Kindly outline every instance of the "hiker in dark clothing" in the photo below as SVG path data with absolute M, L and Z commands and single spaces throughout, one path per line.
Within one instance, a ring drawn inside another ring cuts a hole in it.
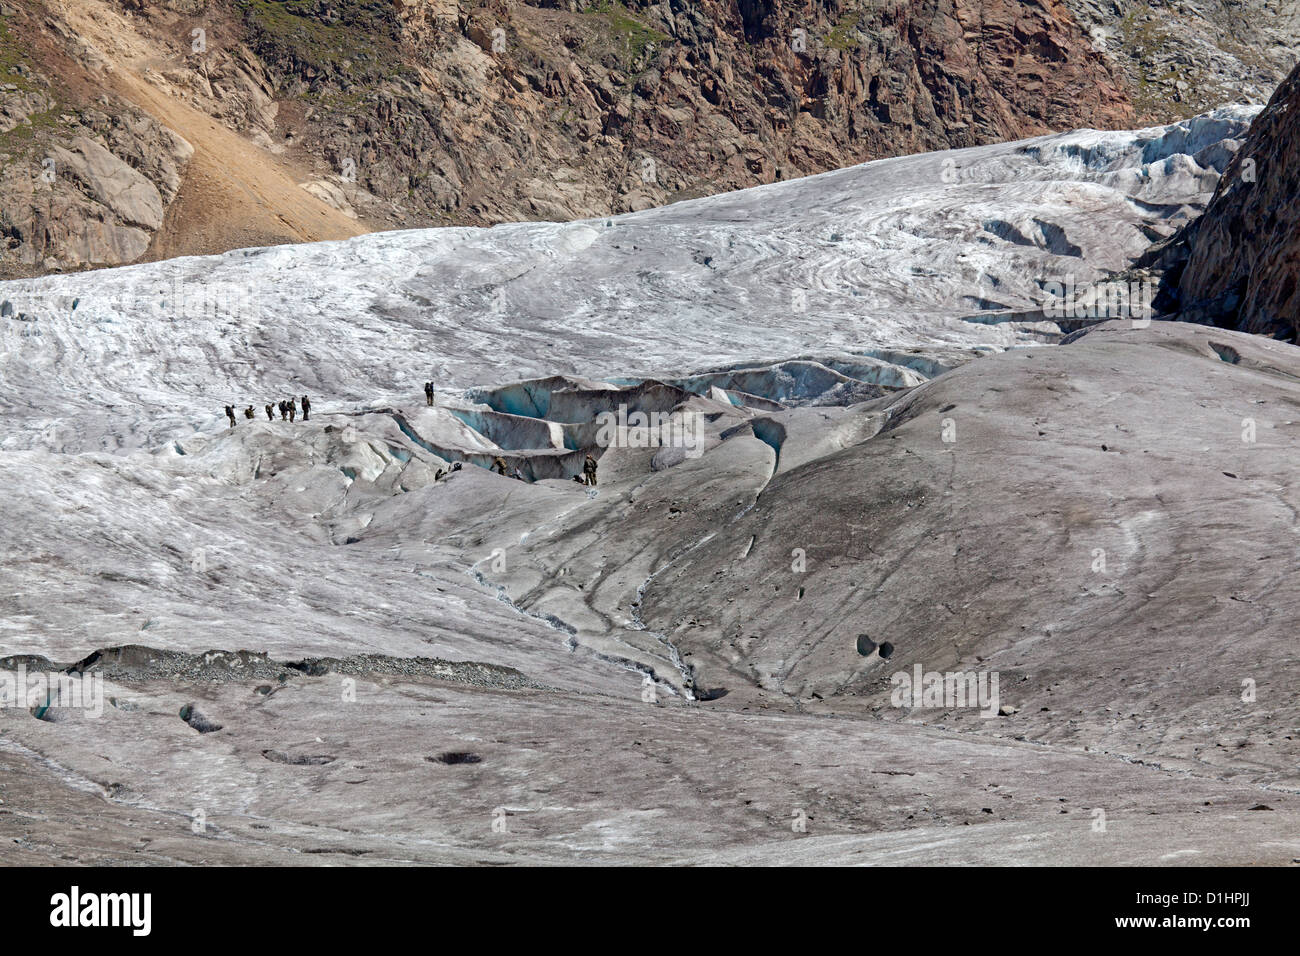
M 301 399 L 302 416 L 305 423 L 309 418 L 309 413 L 311 405 L 310 401 L 307 395 L 303 395 Z
M 287 401 L 289 417 L 291 423 L 295 421 L 297 410 L 296 399 L 292 398 Z
M 434 405 L 434 387 L 431 381 L 424 384 L 424 391 L 427 405 L 431 407 Z
M 244 411 L 245 419 L 251 420 L 255 418 L 255 414 L 253 406 L 249 405 Z
M 265 405 L 265 410 L 269 421 L 274 421 L 274 406 L 269 403 Z
M 278 408 L 280 413 L 281 419 L 283 421 L 288 419 L 288 405 L 286 401 L 280 400 L 278 404 Z
M 597 486 L 597 462 L 589 453 L 585 459 L 583 470 L 587 485 L 592 486 Z
M 236 424 L 235 409 L 233 405 L 225 405 L 225 413 L 230 421 L 230 427 L 234 428 Z

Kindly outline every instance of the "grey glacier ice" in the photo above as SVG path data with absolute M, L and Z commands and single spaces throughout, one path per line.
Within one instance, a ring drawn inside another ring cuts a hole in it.
M 412 384 L 432 377 L 443 392 L 557 374 L 594 378 L 678 375 L 738 361 L 790 358 L 810 351 L 927 345 L 1002 346 L 1035 341 L 1057 327 L 1031 321 L 1043 305 L 1040 283 L 1073 275 L 1081 285 L 1120 268 L 1203 205 L 1256 108 L 1227 108 L 1179 124 L 1130 133 L 1084 131 L 1007 144 L 879 161 L 839 171 L 603 220 L 377 233 L 346 241 L 245 250 L 98 272 L 5 283 L 0 294 L 8 303 L 3 343 L 9 430 L 5 446 L 73 450 L 150 447 L 194 428 L 197 414 L 228 401 L 262 401 L 290 386 L 328 401 L 366 402 L 380 395 L 409 396 Z M 148 415 L 104 414 L 119 403 L 140 404 Z
M 1294 683 L 1296 444 L 1300 354 L 1294 347 L 1203 327 L 1115 320 L 1069 337 L 1043 313 L 1047 284 L 1105 280 L 1203 207 L 1254 112 L 1238 107 L 1136 133 L 1083 131 L 970 150 L 906 157 L 605 220 L 385 233 L 334 243 L 268 248 L 0 285 L 0 482 L 0 654 L 12 668 L 99 674 L 109 701 L 98 718 L 65 702 L 0 709 L 0 764 L 7 806 L 40 806 L 0 860 L 300 862 L 1285 862 L 1299 853 Z M 893 706 L 890 675 L 919 672 L 995 674 L 1002 707 Z M 614 447 L 599 447 L 599 485 L 574 483 L 610 416 L 621 425 Z M 262 405 L 307 393 L 310 422 L 266 421 Z M 228 428 L 223 405 L 259 411 Z M 498 456 L 525 481 L 490 473 Z M 420 385 L 432 378 L 439 401 L 426 407 Z

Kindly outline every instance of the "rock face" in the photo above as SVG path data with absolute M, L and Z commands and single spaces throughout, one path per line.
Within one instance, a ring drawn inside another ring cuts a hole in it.
M 162 224 L 163 204 L 159 191 L 150 181 L 103 147 L 85 137 L 79 137 L 72 141 L 72 150 L 54 147 L 55 171 L 57 176 L 60 165 L 67 174 L 72 175 L 93 199 L 107 206 L 124 223 L 141 226 L 146 229 L 156 229 Z
M 1163 123 L 1197 114 L 1225 103 L 1262 105 L 1300 57 L 1300 6 L 1288 0 L 1064 0 L 1078 21 L 1093 38 L 1093 43 L 1118 65 L 1142 121 Z
M 76 83 L 86 64 L 103 60 L 87 53 L 78 60 L 59 48 L 60 38 L 70 44 L 76 39 L 56 13 L 38 19 L 33 11 L 6 5 L 0 23 L 0 207 L 0 276 L 28 275 L 55 270 L 132 262 L 144 254 L 164 220 L 165 210 L 179 193 L 192 146 L 146 111 L 109 94 L 100 75 L 100 87 Z
M 27 162 L 8 162 L 0 173 L 0 229 L 8 241 L 0 254 L 0 273 L 19 274 L 79 266 L 133 262 L 147 251 L 153 234 L 162 224 L 166 205 L 178 194 L 185 165 L 193 151 L 189 144 L 144 113 L 123 108 L 113 116 L 93 109 L 63 115 L 58 134 L 38 129 L 22 147 Z
M 1300 332 L 1300 291 L 1297 287 L 1300 260 L 1300 132 L 1296 119 L 1300 106 L 1300 71 L 1298 67 L 1277 91 L 1265 110 L 1257 118 L 1225 173 L 1205 214 L 1189 226 L 1181 238 L 1188 257 L 1177 282 L 1177 306 L 1182 317 L 1295 341 Z
M 1299 23 L 1271 0 L 1164 5 L 1144 0 L 898 0 L 872 4 L 847 0 L 700 0 L 696 2 L 581 0 L 250 0 L 233 5 L 113 0 L 15 0 L 1 25 L 9 52 L 0 64 L 0 147 L 9 249 L 0 252 L 0 276 L 124 261 L 148 238 L 150 258 L 217 252 L 244 246 L 343 238 L 369 229 L 589 218 L 803 176 L 876 158 L 997 142 L 1079 127 L 1110 129 L 1173 120 L 1243 99 L 1262 103 L 1294 54 Z M 131 140 L 99 143 L 153 183 L 170 213 L 159 230 L 127 222 L 90 193 L 56 184 L 53 206 L 39 187 L 43 160 L 78 137 L 107 135 L 88 110 L 131 130 Z M 186 166 L 147 121 L 177 133 L 196 149 L 187 190 L 178 181 Z
M 865 8 L 832 0 L 788 4 L 710 1 L 677 5 L 637 0 L 631 3 L 401 3 L 390 16 L 366 4 L 340 4 L 337 30 L 361 28 L 369 43 L 348 62 L 304 50 L 282 23 L 249 7 L 248 46 L 271 72 L 279 97 L 306 125 L 295 134 L 336 177 L 354 168 L 357 185 L 394 205 L 387 211 L 411 223 L 446 217 L 470 224 L 522 219 L 570 219 L 645 208 L 665 201 L 786 179 L 884 156 L 1001 141 L 1077 126 L 1113 128 L 1130 124 L 1135 115 L 1117 77 L 1058 0 L 1042 3 L 940 1 Z M 360 108 L 346 116 L 330 106 L 346 83 L 365 90 Z

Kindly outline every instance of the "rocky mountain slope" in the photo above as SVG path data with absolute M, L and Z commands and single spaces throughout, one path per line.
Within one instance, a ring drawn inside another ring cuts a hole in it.
M 1300 106 L 1300 67 L 1279 88 L 1265 110 L 1259 114 L 1220 183 L 1205 215 L 1188 226 L 1162 253 L 1173 265 L 1169 278 L 1171 305 L 1184 318 L 1296 341 L 1300 334 L 1300 294 L 1297 290 L 1297 273 L 1300 269 L 1300 133 L 1295 119 Z
M 1135 49 L 1178 50 L 1178 43 L 1137 43 L 1120 25 L 1183 25 L 1197 37 L 1214 31 L 1193 7 L 1141 10 L 1005 0 L 813 0 L 776 4 L 757 0 L 536 2 L 437 0 L 7 0 L 0 10 L 0 150 L 4 172 L 0 187 L 0 275 L 20 275 L 268 244 L 337 238 L 386 227 L 580 219 L 797 177 L 880 157 L 997 142 L 1074 127 L 1121 128 L 1188 110 L 1241 99 L 1279 79 L 1280 38 L 1250 70 L 1253 86 L 1233 91 L 1158 65 L 1159 83 L 1134 78 Z M 1280 21 L 1246 16 L 1248 24 Z
M 1099 48 L 1118 66 L 1136 109 L 1145 122 L 1164 122 L 1193 115 L 1226 103 L 1263 104 L 1300 58 L 1300 5 L 1293 0 L 1065 0 L 1068 7 Z

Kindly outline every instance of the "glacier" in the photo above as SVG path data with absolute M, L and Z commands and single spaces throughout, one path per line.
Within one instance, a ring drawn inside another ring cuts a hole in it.
M 214 257 L 185 258 L 120 269 L 5 283 L 0 361 L 5 375 L 6 447 L 43 447 L 66 451 L 147 448 L 184 433 L 220 427 L 223 404 L 261 403 L 285 391 L 349 407 L 407 397 L 429 378 L 447 399 L 469 388 L 554 375 L 641 378 L 688 373 L 737 362 L 762 363 L 811 353 L 938 345 L 1001 348 L 1049 339 L 1059 328 L 1043 321 L 1043 283 L 1072 277 L 1081 285 L 1127 267 L 1155 238 L 1167 235 L 1203 206 L 1257 107 L 1232 107 L 1166 127 L 1130 132 L 1079 131 L 1021 142 L 884 160 L 824 174 L 602 220 L 376 233 L 345 241 L 241 250 Z
M 1287 862 L 1300 816 L 1292 698 L 1276 693 L 1299 677 L 1288 630 L 1300 591 L 1294 570 L 1300 349 L 1245 335 L 1170 322 L 1059 323 L 1044 310 L 1048 285 L 1108 280 L 1203 209 L 1256 110 L 1232 107 L 1166 127 L 1124 132 L 1075 131 L 1021 142 L 895 159 L 604 220 L 384 233 L 0 284 L 0 482 L 0 665 L 96 676 L 109 700 L 95 719 L 63 699 L 0 708 L 0 769 L 6 807 L 32 807 L 2 862 L 100 862 L 1161 863 L 1174 841 L 1205 862 Z M 996 670 L 1007 714 L 890 707 L 890 672 Z M 599 450 L 599 485 L 575 484 L 605 416 L 638 412 L 669 424 Z M 311 421 L 225 420 L 222 407 L 311 395 Z M 698 423 L 703 448 L 674 446 L 670 431 Z M 1096 838 L 1090 809 L 1105 806 L 1114 834 Z M 1262 704 L 1238 701 L 1242 679 L 1258 682 Z M 498 455 L 525 481 L 492 474 Z M 1266 794 L 1272 813 L 1242 813 Z

